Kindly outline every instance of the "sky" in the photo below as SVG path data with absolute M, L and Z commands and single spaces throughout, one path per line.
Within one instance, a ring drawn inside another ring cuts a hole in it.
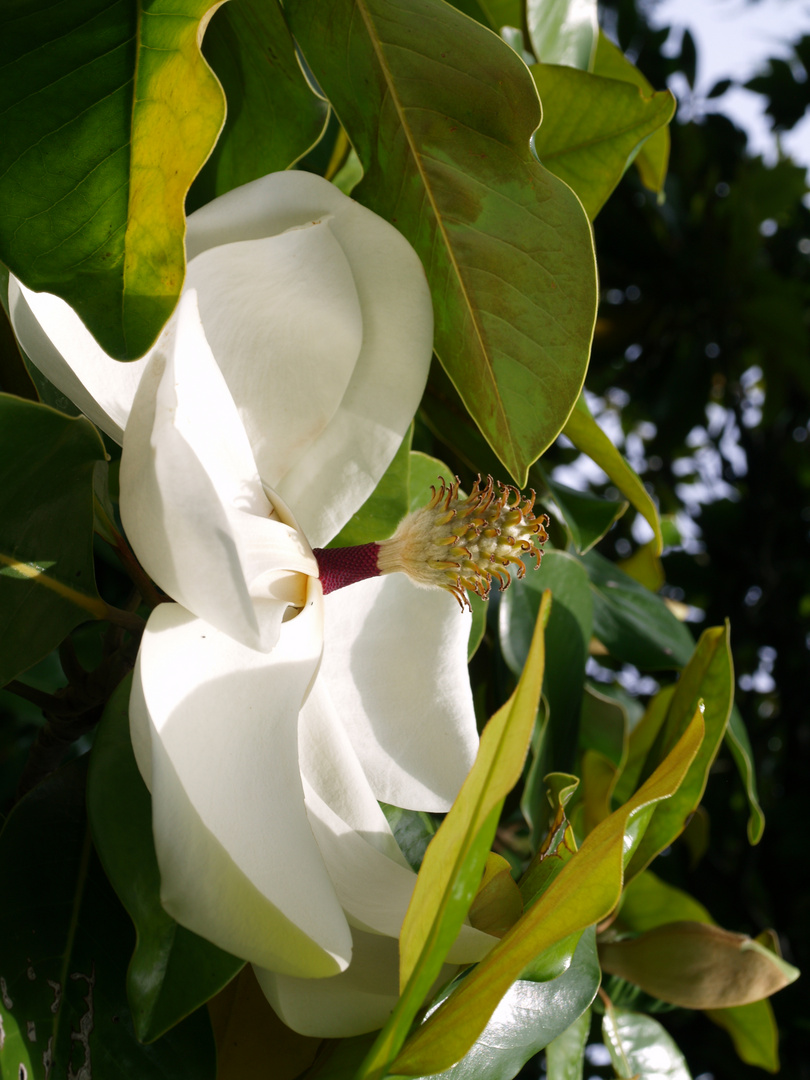
M 681 28 L 688 27 L 694 38 L 697 48 L 696 106 L 711 111 L 723 111 L 748 133 L 750 150 L 773 162 L 777 155 L 776 143 L 769 127 L 769 118 L 764 114 L 765 98 L 736 86 L 719 99 L 703 103 L 704 96 L 720 79 L 731 78 L 741 83 L 764 70 L 770 57 L 791 58 L 791 42 L 810 32 L 810 0 L 650 0 L 648 8 L 654 26 L 673 26 L 672 46 L 678 54 Z M 791 131 L 783 134 L 781 140 L 784 152 L 810 168 L 810 113 Z M 671 89 L 681 100 L 690 93 L 686 85 L 673 82 Z

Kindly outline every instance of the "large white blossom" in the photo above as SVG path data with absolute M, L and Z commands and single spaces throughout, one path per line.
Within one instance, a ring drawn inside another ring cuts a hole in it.
M 235 190 L 188 218 L 188 279 L 178 309 L 154 348 L 141 360 L 124 366 L 106 356 L 64 302 L 11 284 L 13 322 L 25 350 L 44 373 L 112 437 L 122 439 L 121 512 L 128 538 L 146 570 L 175 602 L 158 605 L 149 618 L 137 662 L 130 711 L 135 756 L 153 797 L 153 829 L 160 868 L 162 903 L 177 921 L 255 965 L 264 990 L 286 1023 L 311 1035 L 348 1035 L 380 1026 L 396 999 L 396 939 L 415 881 L 377 801 L 432 811 L 447 811 L 474 757 L 477 741 L 466 663 L 467 619 L 448 592 L 420 590 L 400 574 L 364 581 L 323 597 L 311 545 L 325 545 L 372 491 L 401 441 L 424 387 L 433 336 L 430 297 L 417 256 L 394 229 L 317 177 L 283 172 Z M 449 962 L 479 960 L 493 940 L 465 926 Z

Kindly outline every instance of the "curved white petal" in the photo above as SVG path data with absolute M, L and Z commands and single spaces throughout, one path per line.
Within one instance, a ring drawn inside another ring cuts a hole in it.
M 343 1038 L 375 1030 L 385 1023 L 398 1000 L 398 941 L 394 938 L 370 934 L 355 929 L 352 933 L 353 941 L 352 963 L 347 970 L 331 978 L 311 979 L 290 977 L 256 966 L 255 973 L 260 986 L 277 1014 L 287 1026 L 301 1034 L 327 1038 Z M 444 968 L 440 978 L 445 981 L 453 975 L 454 969 Z
M 343 724 L 377 798 L 401 807 L 447 812 L 474 760 L 478 741 L 466 656 L 470 617 L 447 592 L 437 589 L 420 589 L 401 573 L 359 582 L 325 597 L 324 657 L 318 681 Z
M 9 307 L 13 328 L 25 352 L 38 369 L 87 416 L 113 439 L 121 443 L 136 389 L 149 356 L 130 362 L 118 362 L 103 351 L 73 309 L 61 299 L 49 293 L 30 291 L 12 276 L 9 280 Z
M 289 501 L 313 546 L 322 546 L 332 538 L 372 492 L 400 444 L 422 396 L 431 357 L 433 325 L 432 304 L 423 268 L 411 246 L 393 226 L 347 197 L 324 179 L 298 170 L 271 174 L 227 193 L 189 216 L 187 246 L 189 259 L 220 245 L 279 234 L 323 219 L 341 247 L 351 269 L 363 319 L 363 342 L 350 382 L 331 421 L 298 458 L 277 485 L 280 494 Z M 316 305 L 312 316 L 316 324 L 319 317 Z
M 130 704 L 133 743 L 141 770 L 152 791 L 154 836 L 161 874 L 161 898 L 165 908 L 178 922 L 238 956 L 285 973 L 312 977 L 332 975 L 345 966 L 351 954 L 350 934 L 308 822 L 298 766 L 297 716 L 316 670 L 320 653 L 322 604 L 319 589 L 313 588 L 305 610 L 284 625 L 278 644 L 269 656 L 247 649 L 175 604 L 160 605 L 150 616 L 137 661 Z
M 227 244 L 200 254 L 189 263 L 185 287 L 197 289 L 200 314 L 208 341 L 242 417 L 263 483 L 275 489 L 283 477 L 326 427 L 342 400 L 363 342 L 363 321 L 352 272 L 326 218 L 276 236 Z
M 194 291 L 183 295 L 177 313 L 157 343 L 137 392 L 125 434 L 121 468 L 121 515 L 126 532 L 143 567 L 174 600 L 249 647 L 267 650 L 273 646 L 288 605 L 301 606 L 309 575 L 318 574 L 313 554 L 298 530 L 277 517 L 261 484 L 246 433 L 219 369 L 210 351 L 197 312 Z

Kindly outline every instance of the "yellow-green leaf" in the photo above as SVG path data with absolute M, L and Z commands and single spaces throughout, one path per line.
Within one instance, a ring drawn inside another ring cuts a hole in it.
M 699 749 L 705 730 L 701 713 L 697 710 L 676 746 L 632 799 L 595 828 L 550 884 L 513 927 L 454 992 L 414 1034 L 390 1068 L 393 1073 L 410 1076 L 422 1076 L 448 1067 L 465 1053 L 479 1035 L 501 997 L 532 959 L 564 938 L 602 920 L 616 905 L 621 894 L 624 862 L 656 804 L 670 797 L 679 787 Z
M 562 430 L 578 448 L 603 469 L 619 490 L 652 526 L 655 538 L 654 554 L 660 554 L 663 546 L 661 526 L 656 506 L 640 479 L 593 418 L 582 393 Z
M 649 189 L 660 194 L 663 190 L 669 161 L 670 147 L 670 134 L 667 126 L 663 126 L 653 133 L 644 144 L 634 160 L 642 183 Z M 595 74 L 631 83 L 639 88 L 644 95 L 650 95 L 654 93 L 653 87 L 645 77 L 604 34 L 600 31 L 593 68 Z
M 725 1009 L 706 1010 L 706 1015 L 716 1024 L 728 1032 L 739 1058 L 747 1064 L 760 1067 L 772 1073 L 779 1072 L 778 1039 L 778 1030 L 772 1007 L 768 999 L 749 1004 Z
M 629 166 L 651 135 L 669 123 L 675 111 L 675 99 L 669 91 L 645 93 L 639 86 L 572 67 L 541 63 L 530 67 L 543 105 L 543 121 L 534 139 L 535 150 L 544 165 L 572 187 L 581 200 L 590 220 L 595 218 Z
M 528 748 L 542 686 L 544 663 L 544 630 L 552 600 L 548 593 L 540 607 L 534 637 L 525 669 L 511 698 L 491 719 L 484 730 L 476 760 L 451 809 L 427 849 L 400 935 L 400 1000 L 358 1073 L 358 1080 L 381 1077 L 403 1043 L 413 1019 L 440 970 L 443 961 L 462 924 L 479 883 L 504 798 L 519 779 Z
M 752 749 L 744 721 L 737 707 L 733 705 L 725 736 L 726 742 L 736 764 L 745 788 L 749 806 L 749 817 L 747 825 L 748 840 L 751 845 L 758 844 L 764 831 L 765 819 L 757 797 L 756 776 Z
M 640 874 L 627 884 L 623 892 L 619 918 L 621 926 L 635 933 L 641 933 L 665 924 L 680 921 L 700 922 L 710 924 L 714 921 L 706 908 L 686 892 L 665 882 L 648 870 Z
M 749 1004 L 769 996 L 796 980 L 800 972 L 758 941 L 703 922 L 684 922 L 668 923 L 648 931 L 633 939 L 606 943 L 599 945 L 600 961 L 603 971 L 623 978 L 663 1001 L 689 1009 L 717 1009 Z
M 139 356 L 151 346 L 175 306 L 185 276 L 184 201 L 188 188 L 214 145 L 225 118 L 225 102 L 221 87 L 199 51 L 203 30 L 217 0 L 127 0 L 103 5 L 94 0 L 73 0 L 48 7 L 46 17 L 36 5 L 16 3 L 3 28 L 3 62 L 0 66 L 0 110 L 4 117 L 4 134 L 0 146 L 0 257 L 29 288 L 55 293 L 72 305 L 105 350 L 122 360 Z
M 649 826 L 628 867 L 628 880 L 647 866 L 657 854 L 677 838 L 700 803 L 708 778 L 708 774 L 724 736 L 733 700 L 734 689 L 733 666 L 730 649 L 728 625 L 707 629 L 702 635 L 689 662 L 675 687 L 665 719 L 645 764 L 642 776 L 646 775 L 670 749 L 685 727 L 700 702 L 704 704 L 706 733 L 699 751 L 675 798 L 656 808 Z

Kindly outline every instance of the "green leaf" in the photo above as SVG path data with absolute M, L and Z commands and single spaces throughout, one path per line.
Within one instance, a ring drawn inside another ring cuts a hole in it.
M 762 837 L 765 825 L 765 818 L 758 801 L 754 757 L 747 731 L 742 716 L 736 706 L 733 704 L 725 736 L 725 740 L 737 767 L 745 788 L 750 811 L 747 827 L 748 840 L 751 845 L 757 845 Z
M 568 184 L 580 198 L 590 220 L 594 220 L 628 167 L 653 133 L 665 126 L 672 118 L 677 103 L 669 90 L 645 95 L 641 88 L 630 83 L 551 63 L 544 62 L 530 67 L 543 105 L 543 122 L 534 139 L 535 151 L 544 165 Z
M 660 520 L 656 506 L 640 479 L 593 418 L 582 394 L 566 422 L 563 431 L 580 451 L 584 453 L 600 466 L 619 490 L 648 522 L 653 530 L 656 542 L 655 553 L 660 555 L 663 545 Z
M 547 753 L 554 769 L 573 768 L 578 731 L 586 662 L 592 629 L 593 607 L 587 574 L 575 557 L 551 548 L 544 553 L 539 571 L 528 570 L 525 578 L 513 581 L 502 597 L 499 612 L 499 631 L 504 658 L 515 674 L 519 674 L 525 663 L 532 631 L 540 604 L 541 590 L 550 589 L 554 599 L 547 636 L 547 662 L 543 691 L 550 713 L 548 733 L 552 743 Z
M 660 670 L 680 667 L 687 663 L 695 645 L 690 632 L 669 610 L 662 599 L 642 586 L 597 552 L 591 551 L 581 559 L 590 579 L 593 602 L 593 634 L 616 660 L 631 663 L 643 670 Z
M 655 93 L 651 84 L 633 63 L 627 59 L 618 47 L 601 32 L 598 38 L 593 68 L 594 74 L 630 83 L 639 88 L 643 96 L 649 98 Z M 667 126 L 662 126 L 649 136 L 634 160 L 642 183 L 650 190 L 662 194 L 666 177 L 670 152 L 670 134 Z
M 713 1022 L 727 1031 L 731 1038 L 739 1058 L 747 1064 L 760 1067 L 775 1074 L 779 1071 L 778 1042 L 778 1030 L 771 1003 L 766 999 L 749 1004 L 725 1009 L 706 1010 L 706 1014 Z
M 429 814 L 423 811 L 404 809 L 380 802 L 380 806 L 393 833 L 399 847 L 408 862 L 414 870 L 418 871 L 424 858 L 425 852 L 436 831 L 436 824 Z
M 582 749 L 596 751 L 615 766 L 618 771 L 623 769 L 628 753 L 628 719 L 626 710 L 622 704 L 602 694 L 591 686 L 586 686 L 580 714 L 579 744 Z
M 521 918 L 430 1018 L 416 1031 L 392 1065 L 393 1073 L 417 1076 L 446 1068 L 465 1054 L 485 1026 L 498 1001 L 531 960 L 565 938 L 601 921 L 616 905 L 621 894 L 624 862 L 633 850 L 655 806 L 678 789 L 703 739 L 703 719 L 697 711 L 681 740 L 663 764 L 630 801 L 597 826 Z
M 43 405 L 4 394 L 0 396 L 0 489 L 3 509 L 0 513 L 0 687 L 48 654 L 72 630 L 85 620 L 105 618 L 107 607 L 96 591 L 92 552 L 93 538 L 93 474 L 96 462 L 105 458 L 104 446 L 94 427 L 84 418 L 71 419 Z
M 364 166 L 365 177 L 352 194 L 401 230 L 421 256 L 432 290 L 436 320 L 436 351 L 468 409 L 500 460 L 522 487 L 529 466 L 557 436 L 583 383 L 593 328 L 596 296 L 592 240 L 586 216 L 572 191 L 535 161 L 528 142 L 541 117 L 536 90 L 522 61 L 486 29 L 438 0 L 414 0 L 405 7 L 390 0 L 293 0 L 285 6 L 294 33 L 321 86 L 328 95 Z
M 298 63 L 293 42 L 277 0 L 242 0 L 225 4 L 216 11 L 206 31 L 202 52 L 221 82 L 227 102 L 228 113 L 224 129 L 212 153 L 191 188 L 186 205 L 188 212 L 233 188 L 274 171 L 287 169 L 305 154 L 323 135 L 328 117 L 328 104 L 313 92 Z
M 646 870 L 631 880 L 624 888 L 619 916 L 622 926 L 635 933 L 641 933 L 665 924 L 680 921 L 703 922 L 711 925 L 714 921 L 706 908 L 686 892 L 663 881 L 650 871 Z
M 672 684 L 663 688 L 651 698 L 642 716 L 630 733 L 627 756 L 613 795 L 619 803 L 626 801 L 642 782 L 642 772 L 651 749 L 665 720 L 674 688 Z
M 546 1058 L 547 1080 L 582 1080 L 585 1047 L 589 1035 L 591 1023 L 591 1010 L 588 1009 L 558 1037 L 546 1047 Z
M 588 71 L 592 65 L 599 30 L 596 0 L 526 0 L 525 10 L 532 50 L 539 61 L 548 64 L 568 65 Z
M 222 90 L 200 53 L 198 41 L 214 0 L 142 0 L 79 0 L 43 9 L 29 0 L 10 0 L 4 5 L 0 52 L 0 110 L 4 117 L 4 137 L 0 146 L 0 257 L 27 287 L 54 293 L 70 303 L 108 354 L 124 359 L 136 358 L 150 348 L 175 305 L 185 276 L 184 201 L 189 185 L 211 150 L 225 118 Z
M 540 609 L 529 659 L 513 695 L 491 719 L 482 734 L 477 758 L 451 809 L 427 850 L 403 924 L 400 939 L 400 999 L 365 1061 L 357 1080 L 380 1077 L 403 1043 L 413 1019 L 440 970 L 445 957 L 457 935 L 479 885 L 504 798 L 519 779 L 527 751 L 542 684 L 544 661 L 544 629 L 551 599 L 548 595 Z
M 677 838 L 700 803 L 708 778 L 709 772 L 726 730 L 734 693 L 734 679 L 728 626 L 707 629 L 701 636 L 693 655 L 675 687 L 664 722 L 648 755 L 642 775 L 647 775 L 671 748 L 689 723 L 696 708 L 704 708 L 705 737 L 684 781 L 675 796 L 657 808 L 643 838 L 628 867 L 628 879 L 638 873 L 648 865 L 657 854 Z
M 561 975 L 551 980 L 540 982 L 523 979 L 514 982 L 499 1004 L 492 1018 L 467 1054 L 449 1069 L 432 1075 L 436 1080 L 512 1080 L 527 1061 L 585 1015 L 598 990 L 601 975 L 596 954 L 595 933 L 592 927 L 581 936 L 571 963 Z
M 798 970 L 755 940 L 704 922 L 679 921 L 655 927 L 632 939 L 602 943 L 599 949 L 600 964 L 604 972 L 618 976 L 638 986 L 647 993 L 665 1002 L 688 1009 L 721 1009 L 749 1004 L 770 996 L 799 978 Z
M 691 1075 L 681 1052 L 672 1038 L 658 1021 L 647 1015 L 610 1005 L 606 1010 L 603 1022 L 603 1037 L 610 1052 L 616 1076 L 622 1080 L 635 1080 L 641 1076 L 646 1080 L 691 1080 Z
M 213 1080 L 216 1070 L 214 1045 L 206 1012 L 199 1010 L 157 1044 L 143 1047 L 136 1039 L 125 993 L 124 974 L 134 939 L 131 925 L 103 874 L 92 847 L 83 805 L 87 757 L 78 759 L 40 783 L 13 810 L 0 837 L 0 878 L 15 885 L 0 892 L 0 986 L 0 1019 L 5 1038 L 0 1046 L 0 1070 L 3 1076 L 33 1080 L 85 1076 L 105 1080 Z
M 151 799 L 136 764 L 129 734 L 128 707 L 131 677 L 122 682 L 111 697 L 95 737 L 88 780 L 87 805 L 93 837 L 105 871 L 136 927 L 137 939 L 127 975 L 127 993 L 138 1038 L 144 1042 L 152 1042 L 217 993 L 245 965 L 243 961 L 233 957 L 178 924 L 163 909 L 160 903 L 160 878 L 152 834 Z
M 627 510 L 629 503 L 625 501 L 616 501 L 604 499 L 587 492 L 577 491 L 555 481 L 546 475 L 539 465 L 535 465 L 531 471 L 538 470 L 554 501 L 570 534 L 572 543 L 579 554 L 585 554 L 604 537 L 611 527 Z

